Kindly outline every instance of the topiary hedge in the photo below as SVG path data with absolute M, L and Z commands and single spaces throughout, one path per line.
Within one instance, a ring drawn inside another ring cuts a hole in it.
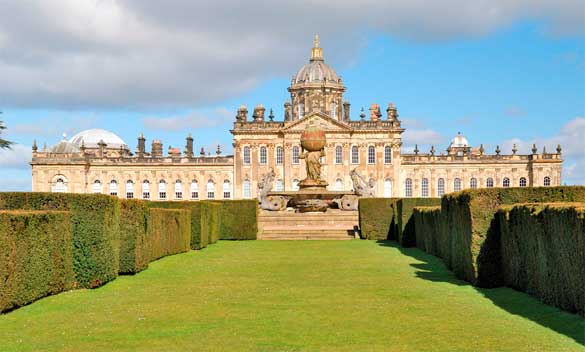
M 502 205 L 518 203 L 559 202 L 585 202 L 585 186 L 557 187 L 496 188 L 469 190 L 446 195 L 442 198 L 442 211 L 445 223 L 445 229 L 448 233 L 442 236 L 450 239 L 450 250 L 448 256 L 444 257 L 445 261 L 458 277 L 481 287 L 496 287 L 502 285 L 499 231 L 499 225 L 495 214 Z
M 413 209 L 417 206 L 439 206 L 441 201 L 439 198 L 401 198 L 392 204 L 396 220 L 397 226 L 394 227 L 395 235 L 392 235 L 402 247 L 409 247 L 416 246 L 416 242 L 415 225 L 413 216 Z
M 380 240 L 395 239 L 391 236 L 397 232 L 392 228 L 396 226 L 396 219 L 393 204 L 400 199 L 398 198 L 361 198 L 358 203 L 359 215 L 359 224 L 362 238 L 372 240 Z
M 224 200 L 220 202 L 221 206 L 221 222 L 219 237 L 222 240 L 256 240 L 258 231 L 257 220 L 258 203 L 257 200 Z
M 118 198 L 105 195 L 86 194 L 33 193 L 15 192 L 0 193 L 0 210 L 62 210 L 71 212 L 74 269 L 76 278 L 74 287 L 91 288 L 99 286 L 117 277 L 119 262 L 119 226 L 120 206 Z
M 0 211 L 0 313 L 9 310 L 25 305 L 45 296 L 58 293 L 73 288 L 75 276 L 73 265 L 73 243 L 70 212 L 62 211 Z
M 428 253 L 438 256 L 439 252 L 438 248 L 440 239 L 438 235 L 442 233 L 442 225 L 441 206 L 434 206 L 432 207 L 415 207 L 413 210 L 413 214 L 415 230 L 416 246 L 420 249 Z
M 219 240 L 221 225 L 221 220 L 222 204 L 217 201 L 201 201 L 201 205 L 200 209 L 201 215 L 201 238 L 209 238 L 209 244 L 215 243 Z
M 201 235 L 201 227 L 200 222 L 201 216 L 200 211 L 201 201 L 168 201 L 160 202 L 148 202 L 147 205 L 152 208 L 181 209 L 189 209 L 191 216 L 191 238 L 190 243 L 191 249 L 197 250 L 204 248 L 208 245 L 209 241 L 207 237 Z
M 119 273 L 124 274 L 134 274 L 147 268 L 150 259 L 146 252 L 147 248 L 147 225 L 149 217 L 149 207 L 145 201 L 130 199 L 132 200 L 121 200 L 120 233 L 120 248 Z
M 539 204 L 524 204 L 502 207 L 497 213 L 501 243 L 501 270 L 504 284 L 532 295 L 550 305 L 585 316 L 585 203 L 541 203 Z
M 189 251 L 191 239 L 191 213 L 189 209 L 176 209 L 150 208 L 149 211 L 145 248 L 145 252 L 149 262 L 170 255 Z

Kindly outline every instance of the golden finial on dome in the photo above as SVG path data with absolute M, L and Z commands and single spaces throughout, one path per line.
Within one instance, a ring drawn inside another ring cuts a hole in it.
M 318 60 L 323 60 L 322 48 L 319 47 L 319 38 L 318 34 L 315 34 L 314 41 L 314 47 L 312 48 L 311 61 Z

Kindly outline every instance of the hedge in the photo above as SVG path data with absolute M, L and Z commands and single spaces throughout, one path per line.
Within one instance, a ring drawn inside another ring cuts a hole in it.
M 148 202 L 147 205 L 152 208 L 182 209 L 186 209 L 190 210 L 191 216 L 191 233 L 190 248 L 196 250 L 204 248 L 208 245 L 209 241 L 207 237 L 201 235 L 200 222 L 201 216 L 200 211 L 201 201 L 166 201 L 160 202 Z
M 147 224 L 149 217 L 149 208 L 146 202 L 139 200 L 121 200 L 120 233 L 120 248 L 119 273 L 124 274 L 133 274 L 141 271 L 147 268 L 150 259 L 146 252 L 147 240 Z
M 539 204 L 525 204 L 503 207 L 496 213 L 499 220 L 501 240 L 501 268 L 504 284 L 532 295 L 550 305 L 585 316 L 585 203 L 541 203 Z
M 442 211 L 445 223 L 444 228 L 450 241 L 450 256 L 443 259 L 458 277 L 481 287 L 496 287 L 502 285 L 499 233 L 499 226 L 495 215 L 501 205 L 521 203 L 556 202 L 585 202 L 585 187 L 581 186 L 557 187 L 497 188 L 469 190 L 446 195 L 442 198 Z
M 393 204 L 400 199 L 398 198 L 361 198 L 358 203 L 359 215 L 359 224 L 362 238 L 372 240 L 380 240 L 395 239 L 391 236 L 396 233 L 395 229 L 393 230 L 397 222 L 396 222 Z
M 441 206 L 435 206 L 433 207 L 415 207 L 413 210 L 413 214 L 415 229 L 416 246 L 420 249 L 428 253 L 439 256 L 439 246 L 442 240 L 439 235 L 443 233 L 442 228 L 443 220 L 442 222 Z
M 201 201 L 201 205 L 200 209 L 201 213 L 201 238 L 209 238 L 209 244 L 216 243 L 219 239 L 221 226 L 221 220 L 222 204 L 217 201 Z
M 0 210 L 56 210 L 71 211 L 74 271 L 76 276 L 74 287 L 90 288 L 97 287 L 117 277 L 119 262 L 119 226 L 120 206 L 118 198 L 105 195 L 87 194 L 41 193 L 7 192 L 9 193 L 0 193 Z
M 25 305 L 45 296 L 58 293 L 72 288 L 75 280 L 75 275 L 73 265 L 73 256 L 71 214 L 65 211 L 0 211 L 0 313 L 9 310 Z
M 219 237 L 222 240 L 255 240 L 257 237 L 258 228 L 257 221 L 257 214 L 258 204 L 257 200 L 225 200 L 220 202 L 221 206 L 221 223 Z
M 417 206 L 439 206 L 441 201 L 439 198 L 402 198 L 391 204 L 394 209 L 394 217 L 398 226 L 394 226 L 395 234 L 391 236 L 396 239 L 399 244 L 404 247 L 409 247 L 416 246 L 415 225 L 413 215 L 413 209 Z
M 189 209 L 175 209 L 151 208 L 149 212 L 146 238 L 145 253 L 149 262 L 170 255 L 189 251 L 191 239 L 191 213 Z

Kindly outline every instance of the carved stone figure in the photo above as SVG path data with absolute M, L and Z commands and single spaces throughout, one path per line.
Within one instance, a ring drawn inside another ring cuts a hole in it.
M 301 134 L 301 142 L 302 152 L 298 157 L 305 160 L 307 177 L 299 183 L 301 188 L 312 187 L 316 187 L 323 188 L 327 186 L 327 182 L 321 179 L 321 157 L 325 156 L 324 148 L 326 144 L 325 132 L 317 126 L 311 123 Z
M 264 117 L 265 109 L 262 104 L 258 104 L 254 109 L 253 116 L 254 121 L 257 122 L 262 122 L 264 121 Z
M 286 209 L 289 198 L 284 196 L 269 196 L 268 193 L 272 190 L 274 182 L 276 175 L 273 169 L 270 169 L 270 171 L 262 176 L 261 180 L 258 184 L 258 197 L 260 204 L 260 209 L 275 211 L 282 210 Z
M 382 116 L 381 112 L 380 107 L 377 103 L 375 103 L 371 105 L 370 110 L 370 120 L 372 121 L 376 121 L 380 120 L 381 116 Z
M 321 160 L 320 162 L 321 157 L 325 156 L 324 150 L 319 151 L 314 151 L 304 152 L 299 155 L 299 159 L 305 159 L 306 166 L 307 180 L 317 181 L 321 181 Z
M 375 197 L 375 186 L 368 183 L 365 179 L 359 172 L 357 168 L 354 168 L 350 173 L 351 178 L 353 183 L 353 187 L 357 195 L 361 197 Z

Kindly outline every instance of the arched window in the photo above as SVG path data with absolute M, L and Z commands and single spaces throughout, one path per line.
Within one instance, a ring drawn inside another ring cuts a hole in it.
M 475 178 L 471 178 L 470 181 L 470 188 L 472 189 L 476 189 L 477 187 L 477 179 Z
M 551 180 L 549 176 L 545 176 L 544 179 L 543 185 L 546 186 L 550 186 L 551 184 Z
M 52 192 L 57 193 L 66 193 L 68 189 L 67 188 L 67 183 L 66 178 L 62 177 L 58 177 L 52 187 Z
M 299 119 L 303 118 L 305 114 L 305 110 L 304 103 L 299 103 L 298 106 Z
M 337 119 L 337 104 L 335 103 L 331 103 L 330 105 L 331 111 L 331 115 L 330 113 L 331 118 L 336 119 Z
M 210 179 L 207 183 L 206 187 L 207 195 L 207 199 L 214 199 L 215 197 L 215 185 L 213 181 L 211 180 Z
M 109 186 L 109 194 L 113 196 L 117 196 L 118 192 L 118 184 L 116 180 L 111 180 Z
M 198 199 L 199 197 L 198 188 L 198 184 L 197 180 L 192 180 L 190 187 L 191 199 Z
M 158 190 L 159 200 L 166 200 L 166 181 L 164 180 L 160 180 L 158 186 Z
M 299 164 L 299 148 L 298 146 L 294 146 L 292 149 L 292 164 Z
M 231 184 L 229 180 L 224 180 L 223 185 L 223 198 L 226 199 L 230 199 L 231 197 Z
M 405 197 L 412 197 L 412 179 L 408 178 L 405 181 Z
M 148 180 L 144 180 L 142 184 L 142 199 L 150 199 L 150 184 Z
M 132 180 L 128 180 L 126 183 L 126 198 L 129 199 L 133 199 L 134 197 L 134 183 Z
M 526 178 L 522 177 L 521 177 L 519 181 L 519 186 L 522 187 L 526 187 L 527 185 L 527 183 Z
M 97 180 L 95 180 L 92 186 L 92 192 L 96 194 L 98 194 L 102 193 L 102 188 L 101 181 Z
M 250 180 L 247 180 L 247 179 L 243 181 L 243 198 L 251 198 L 251 184 Z
M 292 182 L 292 190 L 294 191 L 298 191 L 299 189 L 299 181 L 298 179 L 294 179 Z
M 392 150 L 390 146 L 386 146 L 384 149 L 384 163 L 387 164 L 391 164 L 392 162 Z
M 423 178 L 421 184 L 421 196 L 427 198 L 425 197 L 429 197 L 429 183 L 427 178 Z
M 259 163 L 262 165 L 266 165 L 267 163 L 267 150 L 264 146 L 260 148 L 260 150 Z
M 245 165 L 249 165 L 250 163 L 251 158 L 250 157 L 250 147 L 246 146 L 243 149 L 243 164 Z
M 176 180 L 175 185 L 175 199 L 182 199 L 183 197 L 183 192 L 182 181 L 180 180 Z
M 283 163 L 283 148 L 279 146 L 279 147 L 276 148 L 276 164 L 278 165 L 282 165 Z
M 437 195 L 438 197 L 442 197 L 445 193 L 445 181 L 443 178 L 439 178 L 437 184 Z
M 369 146 L 368 149 L 368 164 L 375 164 L 376 161 L 375 148 L 374 146 Z
M 390 179 L 386 179 L 384 182 L 384 197 L 388 197 L 386 198 L 392 197 L 392 182 Z
M 455 178 L 454 183 L 454 190 L 455 192 L 460 191 L 461 191 L 461 185 L 462 187 L 461 179 L 459 178 Z
M 486 187 L 489 188 L 493 188 L 494 186 L 494 182 L 493 178 L 489 177 L 491 178 L 487 178 L 486 183 Z
M 276 182 L 276 190 L 277 192 L 281 192 L 284 191 L 284 184 L 282 179 L 278 179 Z
M 336 178 L 335 185 L 335 191 L 343 191 L 343 180 L 339 178 L 337 180 Z
M 342 147 L 340 146 L 336 146 L 335 151 L 335 163 L 338 164 L 338 165 L 343 163 L 342 156 Z
M 351 151 L 351 160 L 352 164 L 359 164 L 359 150 L 357 146 L 352 146 Z
M 502 185 L 504 187 L 510 187 L 510 179 L 507 177 L 506 176 L 503 180 Z

